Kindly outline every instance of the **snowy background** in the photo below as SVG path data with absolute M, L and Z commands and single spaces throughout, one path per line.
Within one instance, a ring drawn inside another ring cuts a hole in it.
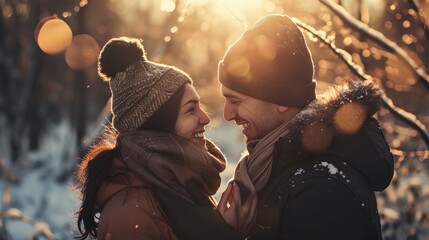
M 429 125 L 429 69 L 429 0 L 250 0 L 149 0 L 129 1 L 107 0 L 0 0 L 0 239 L 71 239 L 76 230 L 74 213 L 79 205 L 79 198 L 73 188 L 73 175 L 82 156 L 109 109 L 105 108 L 110 91 L 97 75 L 96 62 L 101 47 L 112 37 L 127 36 L 142 38 L 149 60 L 177 66 L 190 74 L 203 102 L 212 116 L 213 127 L 206 133 L 228 156 L 229 164 L 223 175 L 222 191 L 233 172 L 233 167 L 244 149 L 240 129 L 233 124 L 222 122 L 222 111 L 219 107 L 222 101 L 217 80 L 217 65 L 226 50 L 248 26 L 264 15 L 272 13 L 287 13 L 313 29 L 301 25 L 312 53 L 318 90 L 358 75 L 350 66 L 359 66 L 364 73 L 372 75 L 394 105 L 407 112 L 408 120 L 417 124 L 413 127 L 385 108 L 377 115 L 395 157 L 395 176 L 388 189 L 377 195 L 385 240 L 429 239 L 429 138 L 427 129 Z M 44 28 L 51 21 L 62 24 Z M 415 126 L 421 126 L 420 133 Z

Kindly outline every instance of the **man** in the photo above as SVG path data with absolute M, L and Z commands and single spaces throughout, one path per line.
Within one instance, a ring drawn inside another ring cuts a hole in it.
M 384 190 L 389 184 L 393 175 L 393 156 L 376 120 L 372 117 L 379 108 L 381 91 L 370 81 L 351 81 L 316 99 L 312 58 L 302 33 L 294 22 L 287 15 L 268 15 L 255 23 L 230 47 L 219 64 L 219 80 L 222 85 L 221 90 L 225 98 L 224 117 L 227 121 L 233 121 L 243 128 L 242 132 L 245 137 L 249 154 L 241 159 L 237 166 L 234 178 L 241 192 L 241 203 L 257 200 L 256 210 L 251 207 L 241 208 L 237 225 L 242 236 L 249 239 L 382 239 L 380 223 L 374 191 Z M 237 199 L 233 190 L 229 188 L 221 199 Z

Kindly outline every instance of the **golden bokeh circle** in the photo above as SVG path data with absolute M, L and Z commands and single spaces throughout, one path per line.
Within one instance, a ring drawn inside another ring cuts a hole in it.
M 72 41 L 72 32 L 70 28 L 67 23 L 57 17 L 51 16 L 45 18 L 40 21 L 36 29 L 35 34 L 36 41 L 42 51 L 53 56 L 62 52 L 69 46 Z
M 66 55 L 66 61 L 70 68 L 77 70 L 81 70 L 93 66 L 97 62 L 100 49 L 99 45 L 94 38 L 87 34 L 81 34 L 74 36 L 71 45 L 67 48 Z
M 333 121 L 335 128 L 340 132 L 346 134 L 352 134 L 358 131 L 362 125 L 366 118 L 366 109 L 360 104 L 351 102 L 343 105 L 337 110 L 334 116 Z

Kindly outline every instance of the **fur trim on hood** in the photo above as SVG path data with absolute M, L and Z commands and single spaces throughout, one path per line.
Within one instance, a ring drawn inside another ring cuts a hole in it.
M 342 159 L 356 168 L 367 180 L 373 190 L 378 191 L 385 189 L 389 184 L 393 176 L 393 156 L 382 132 L 377 120 L 372 117 L 381 107 L 381 97 L 383 93 L 381 89 L 373 82 L 369 80 L 365 81 L 354 80 L 338 86 L 333 87 L 321 95 L 298 114 L 295 118 L 290 121 L 290 131 L 285 137 L 286 140 L 293 141 L 297 144 L 298 148 L 312 155 L 325 154 L 331 154 Z
M 319 152 L 328 148 L 334 136 L 338 134 L 351 135 L 359 131 L 365 121 L 373 115 L 380 109 L 382 90 L 371 81 L 363 81 L 356 80 L 349 81 L 341 85 L 333 86 L 325 92 L 317 97 L 317 99 L 311 103 L 298 114 L 295 118 L 291 120 L 289 136 L 292 137 L 300 136 L 301 142 L 304 148 L 310 152 Z

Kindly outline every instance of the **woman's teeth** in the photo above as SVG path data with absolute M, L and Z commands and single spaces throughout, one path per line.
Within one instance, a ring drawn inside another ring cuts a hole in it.
M 204 138 L 204 133 L 202 132 L 197 133 L 193 134 L 193 137 L 196 138 Z

